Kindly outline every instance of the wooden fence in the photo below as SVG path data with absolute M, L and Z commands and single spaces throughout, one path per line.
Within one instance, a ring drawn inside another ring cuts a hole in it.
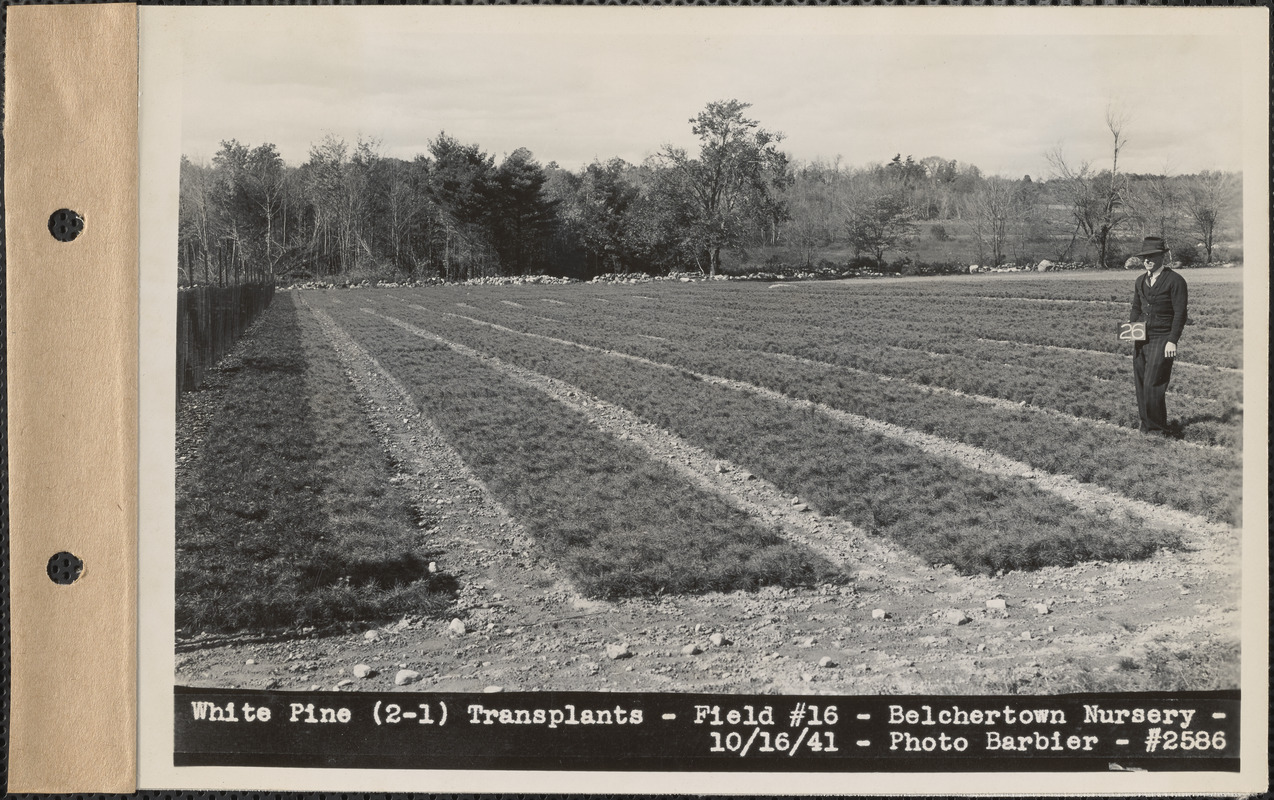
M 179 288 L 177 322 L 177 394 L 199 387 L 207 370 L 226 354 L 247 327 L 270 303 L 274 294 L 274 284 L 247 284 L 227 287 L 206 286 Z

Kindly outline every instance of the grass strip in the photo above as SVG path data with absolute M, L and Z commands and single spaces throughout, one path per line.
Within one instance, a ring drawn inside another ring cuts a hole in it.
M 727 459 L 812 502 L 818 508 L 892 540 L 936 565 L 950 563 L 965 574 L 1072 564 L 1088 560 L 1120 560 L 1146 557 L 1160 547 L 1179 545 L 1179 536 L 1126 521 L 1087 514 L 1023 481 L 1007 480 L 970 470 L 951 460 L 930 457 L 891 439 L 863 432 L 813 411 L 800 412 L 742 392 L 706 384 L 694 376 L 479 327 L 435 316 L 428 326 L 443 336 L 583 388 L 689 440 L 717 457 Z
M 1069 280 L 1015 281 L 1010 282 L 973 280 L 943 281 L 940 286 L 917 284 L 856 284 L 852 288 L 844 285 L 822 286 L 810 285 L 811 294 L 841 293 L 847 291 L 879 297 L 924 298 L 939 292 L 950 297 L 977 298 L 992 298 L 1006 300 L 1054 300 L 1108 304 L 1127 310 L 1136 276 L 1130 273 L 1124 280 L 1085 280 L 1081 275 Z M 1201 324 L 1220 327 L 1242 328 L 1243 283 L 1232 276 L 1194 272 L 1185 274 L 1191 290 L 1192 316 L 1197 316 Z
M 797 586 L 835 578 L 839 572 L 829 562 L 758 523 L 720 498 L 689 486 L 671 470 L 651 460 L 642 450 L 600 433 L 581 415 L 517 381 L 443 346 L 408 335 L 384 321 L 342 306 L 327 310 L 407 388 L 473 470 L 583 593 L 604 598 L 712 591 L 750 590 L 766 585 Z
M 761 311 L 783 297 L 806 304 L 815 310 L 860 309 L 870 314 L 873 310 L 913 321 L 926 319 L 926 309 L 939 307 L 957 312 L 958 318 L 978 320 L 1012 310 L 1033 316 L 1043 314 L 1056 315 L 1083 323 L 1078 330 L 1095 325 L 1099 336 L 1109 327 L 1108 322 L 1127 315 L 1135 276 L 1129 275 L 1125 281 L 1046 281 L 1030 291 L 1023 291 L 1024 284 L 977 283 L 959 279 L 955 280 L 878 284 L 870 282 L 806 283 L 778 284 L 779 292 L 758 284 L 733 284 L 686 287 L 661 287 L 646 293 L 662 303 L 693 304 L 700 302 L 710 310 L 730 302 L 740 308 Z M 1203 280 L 1197 275 L 1190 277 L 1191 317 L 1197 326 L 1192 331 L 1219 329 L 1217 336 L 1232 337 L 1242 326 L 1242 282 L 1231 280 Z M 1050 300 L 1060 301 L 1050 308 Z
M 177 486 L 176 622 L 180 631 L 274 630 L 345 623 L 381 621 L 406 614 L 438 614 L 450 603 L 455 580 L 428 571 L 429 554 L 422 548 L 407 492 L 389 481 L 393 472 L 333 351 L 315 335 L 304 335 L 292 296 L 283 294 L 271 305 L 243 345 L 240 368 L 231 370 L 211 414 L 204 453 L 188 484 Z
M 984 308 L 990 313 L 997 314 L 1005 310 L 1020 312 L 1038 311 L 1045 308 L 1051 314 L 1069 309 L 1086 321 L 1102 321 L 1121 318 L 1128 313 L 1130 303 L 1127 297 L 1116 300 L 1102 299 L 1097 300 L 1069 299 L 1058 297 L 1033 297 L 999 294 L 965 294 L 948 294 L 949 299 L 955 299 Z M 1241 308 L 1226 303 L 1208 302 L 1192 297 L 1189 316 L 1193 331 L 1218 329 L 1226 332 L 1226 337 L 1242 329 L 1242 317 Z M 928 299 L 929 295 L 917 294 L 911 296 L 922 303 Z
M 1124 657 L 1111 669 L 1095 669 L 1091 659 L 1078 655 L 1063 655 L 1059 663 L 1054 665 L 1054 672 L 1062 678 L 1054 692 L 1061 693 L 1100 692 L 1104 693 L 1210 691 L 1241 689 L 1241 648 L 1238 642 L 1208 642 L 1173 644 L 1155 642 L 1146 648 L 1143 655 L 1137 658 Z M 1010 676 L 994 676 L 986 685 L 986 691 L 1001 694 L 1020 693 L 1027 688 Z

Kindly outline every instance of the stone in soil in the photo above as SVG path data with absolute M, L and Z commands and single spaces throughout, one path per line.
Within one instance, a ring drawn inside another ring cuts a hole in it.
M 632 655 L 626 644 L 611 644 L 606 646 L 606 654 L 609 659 L 614 660 L 631 657 Z
M 944 619 L 947 622 L 954 625 L 964 625 L 972 620 L 962 611 L 957 609 L 953 609 L 946 612 Z
M 837 664 L 832 658 L 828 656 L 824 656 L 818 661 L 819 666 L 825 668 L 829 668 L 837 666 Z
M 365 664 L 358 664 L 353 668 L 352 673 L 359 679 L 373 677 L 377 674 L 376 670 Z
M 731 641 L 721 633 L 713 633 L 710 637 L 710 641 L 712 645 L 717 647 L 724 646 L 731 644 Z
M 420 673 L 409 669 L 401 669 L 395 674 L 394 684 L 397 686 L 404 686 L 419 681 L 421 677 Z
M 872 619 L 889 619 L 891 615 L 883 609 L 877 608 L 872 610 Z
M 1006 601 L 1002 598 L 992 598 L 994 599 L 987 600 L 985 604 L 986 608 L 990 610 L 1006 610 L 1007 606 Z
M 681 648 L 681 653 L 684 655 L 691 656 L 700 654 L 704 651 L 696 644 L 689 644 Z
M 465 623 L 458 618 L 453 618 L 449 624 L 448 627 L 449 632 L 458 635 L 463 635 L 467 633 L 467 629 Z
M 372 629 L 374 630 L 369 630 L 364 633 L 364 639 L 368 641 L 376 641 L 379 637 L 379 631 Z

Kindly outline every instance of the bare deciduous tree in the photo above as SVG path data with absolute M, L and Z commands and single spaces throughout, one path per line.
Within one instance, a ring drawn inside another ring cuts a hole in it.
M 1140 225 L 1140 236 L 1156 235 L 1170 242 L 1177 237 L 1182 194 L 1180 182 L 1173 178 L 1169 165 L 1165 164 L 1162 174 L 1147 177 L 1130 185 L 1127 200 L 1131 219 Z
M 285 174 L 283 161 L 274 144 L 265 143 L 249 151 L 244 165 L 246 178 L 252 186 L 251 196 L 255 205 L 259 210 L 265 221 L 265 232 L 264 236 L 266 264 L 272 277 L 276 260 L 273 254 L 275 216 L 281 205 L 284 191 Z
M 794 182 L 787 192 L 789 215 L 783 226 L 783 232 L 788 242 L 796 247 L 805 266 L 812 266 L 813 256 L 818 249 L 829 246 L 838 238 L 844 218 L 842 205 L 837 196 L 841 175 L 838 160 L 831 163 L 816 161 L 806 165 L 797 171 Z
M 1062 180 L 1071 214 L 1075 226 L 1071 241 L 1081 235 L 1096 256 L 1096 263 L 1103 268 L 1109 266 L 1107 262 L 1117 230 L 1125 222 L 1127 215 L 1125 206 L 1126 180 L 1118 171 L 1120 153 L 1128 143 L 1124 133 L 1127 117 L 1108 108 L 1106 116 L 1106 124 L 1113 140 L 1111 169 L 1095 170 L 1089 161 L 1073 166 L 1066 160 L 1060 146 L 1049 151 L 1046 156 L 1057 178 Z
M 1184 199 L 1186 210 L 1193 224 L 1193 232 L 1197 234 L 1205 251 L 1206 263 L 1211 263 L 1217 234 L 1236 205 L 1237 183 L 1230 173 L 1205 171 L 1194 177 L 1188 184 Z
M 985 180 L 970 202 L 973 221 L 973 230 L 979 251 L 979 261 L 998 267 L 1005 259 L 1012 244 L 1023 236 L 1030 209 L 1030 201 L 1021 182 L 999 177 L 993 177 Z M 990 261 L 985 260 L 989 252 Z
M 216 211 L 211 194 L 212 179 L 211 170 L 208 166 L 195 164 L 183 155 L 180 168 L 179 217 L 179 241 L 185 244 L 184 258 L 179 258 L 180 280 L 184 285 L 199 283 L 199 278 L 195 269 L 196 264 L 202 264 L 202 282 L 206 284 L 212 281 L 212 253 L 214 246 L 214 218 Z

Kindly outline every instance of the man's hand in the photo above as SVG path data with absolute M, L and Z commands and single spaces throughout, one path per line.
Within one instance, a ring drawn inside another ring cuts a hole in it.
M 1165 346 L 1165 350 L 1164 354 L 1165 358 L 1174 358 L 1177 352 L 1177 345 L 1172 342 L 1167 342 Z

